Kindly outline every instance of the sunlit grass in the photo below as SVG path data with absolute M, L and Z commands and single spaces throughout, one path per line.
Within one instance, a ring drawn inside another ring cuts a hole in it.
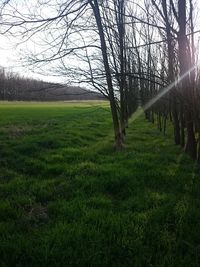
M 69 107 L 89 107 L 94 106 L 109 107 L 109 102 L 104 100 L 79 100 L 81 101 L 76 100 L 72 100 L 70 101 L 56 101 L 48 102 L 24 101 L 0 101 L 1 108 L 5 107 L 6 109 L 9 105 L 10 108 L 21 107 L 19 108 L 26 107 L 35 107 L 33 106 L 42 107 L 62 107 L 60 106 Z
M 108 106 L 81 104 L 74 105 L 61 103 L 21 104 L 0 106 L 0 218 L 0 266 L 114 266 L 199 266 L 200 257 L 198 251 L 200 240 L 200 199 L 200 176 L 199 169 L 194 162 L 177 147 L 173 143 L 170 130 L 165 138 L 154 125 L 146 122 L 141 118 L 132 123 L 127 132 L 125 150 L 120 153 L 114 152 L 111 120 Z

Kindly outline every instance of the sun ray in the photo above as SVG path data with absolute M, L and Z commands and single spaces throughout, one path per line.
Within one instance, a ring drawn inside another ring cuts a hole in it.
M 199 64 L 196 64 L 193 66 L 186 72 L 181 76 L 179 77 L 173 82 L 166 87 L 154 97 L 150 100 L 144 105 L 143 106 L 138 108 L 133 114 L 130 119 L 130 122 L 132 122 L 136 120 L 138 118 L 148 109 L 158 101 L 165 95 L 182 81 L 193 71 L 197 68 Z

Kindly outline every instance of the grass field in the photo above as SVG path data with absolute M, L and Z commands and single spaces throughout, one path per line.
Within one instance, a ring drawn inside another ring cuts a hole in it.
M 81 104 L 74 103 L 14 104 L 0 104 L 0 263 L 0 267 L 71 266 L 126 267 L 175 266 L 200 267 L 200 171 L 194 162 L 177 147 L 173 143 L 170 132 L 165 138 L 152 124 L 146 122 L 141 118 L 130 125 L 127 136 L 126 149 L 120 153 L 114 153 L 112 140 L 113 140 L 110 114 L 107 104 L 87 103 Z

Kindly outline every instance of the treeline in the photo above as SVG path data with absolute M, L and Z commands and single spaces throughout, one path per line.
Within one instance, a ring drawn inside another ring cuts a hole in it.
M 107 1 L 89 0 L 82 1 L 78 0 L 58 1 L 48 0 L 50 1 L 25 1 L 30 14 L 24 14 L 19 5 L 17 18 L 13 17 L 11 5 L 2 12 L 2 25 L 4 32 L 9 32 L 13 37 L 17 28 L 28 39 L 34 40 L 34 36 L 39 32 L 43 37 L 44 42 L 40 44 L 39 52 L 30 56 L 31 63 L 40 68 L 50 64 L 50 68 L 56 63 L 56 70 L 59 74 L 74 80 L 90 84 L 109 99 L 110 103 L 115 139 L 115 147 L 119 150 L 124 147 L 125 137 L 129 119 L 133 113 L 134 115 L 140 101 L 144 107 L 145 115 L 147 119 L 153 122 L 157 121 L 159 129 L 165 132 L 168 120 L 172 122 L 174 130 L 174 138 L 175 144 L 180 145 L 190 155 L 195 159 L 200 160 L 200 78 L 198 64 L 199 35 L 200 29 L 195 21 L 198 15 L 197 3 L 193 0 L 141 0 L 139 4 L 135 1 L 129 0 L 111 0 Z M 48 10 L 50 3 L 54 13 L 41 20 L 41 10 Z M 81 61 L 81 65 L 70 67 L 70 63 Z M 13 6 L 13 12 L 17 9 Z
M 24 78 L 17 74 L 12 72 L 6 72 L 2 66 L 0 69 L 0 100 L 13 101 L 58 101 L 67 100 L 65 101 L 72 100 L 92 100 L 105 99 L 101 94 L 87 90 L 83 88 L 75 86 L 67 86 L 60 84 L 46 82 L 39 80 L 27 78 Z
M 174 141 L 176 145 L 180 145 L 189 154 L 195 159 L 200 162 L 200 73 L 198 63 L 198 46 L 196 34 L 200 32 L 194 30 L 194 19 L 195 15 L 194 10 L 193 1 L 180 0 L 176 2 L 164 0 L 160 3 L 152 0 L 152 6 L 149 10 L 150 14 L 154 14 L 161 26 L 160 35 L 166 40 L 158 50 L 161 55 L 161 59 L 159 64 L 160 74 L 167 83 L 159 88 L 155 83 L 149 85 L 143 94 L 148 98 L 143 100 L 144 105 L 150 100 L 160 94 L 161 97 L 158 102 L 145 110 L 145 116 L 149 121 L 156 122 L 160 130 L 165 132 L 167 119 L 172 122 L 174 131 Z M 150 48 L 148 62 L 151 71 L 155 74 L 157 68 L 154 67 L 158 65 L 156 58 L 152 56 L 152 51 Z M 152 40 L 147 40 L 151 42 Z

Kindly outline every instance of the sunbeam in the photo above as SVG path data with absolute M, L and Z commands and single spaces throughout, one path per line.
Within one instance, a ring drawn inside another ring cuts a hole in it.
M 132 122 L 136 120 L 139 117 L 148 109 L 164 96 L 166 94 L 176 86 L 185 78 L 194 70 L 195 70 L 198 65 L 199 64 L 196 64 L 192 67 L 185 73 L 181 76 L 177 78 L 174 82 L 169 85 L 160 92 L 148 102 L 143 106 L 137 109 L 133 114 L 130 119 L 130 122 Z

